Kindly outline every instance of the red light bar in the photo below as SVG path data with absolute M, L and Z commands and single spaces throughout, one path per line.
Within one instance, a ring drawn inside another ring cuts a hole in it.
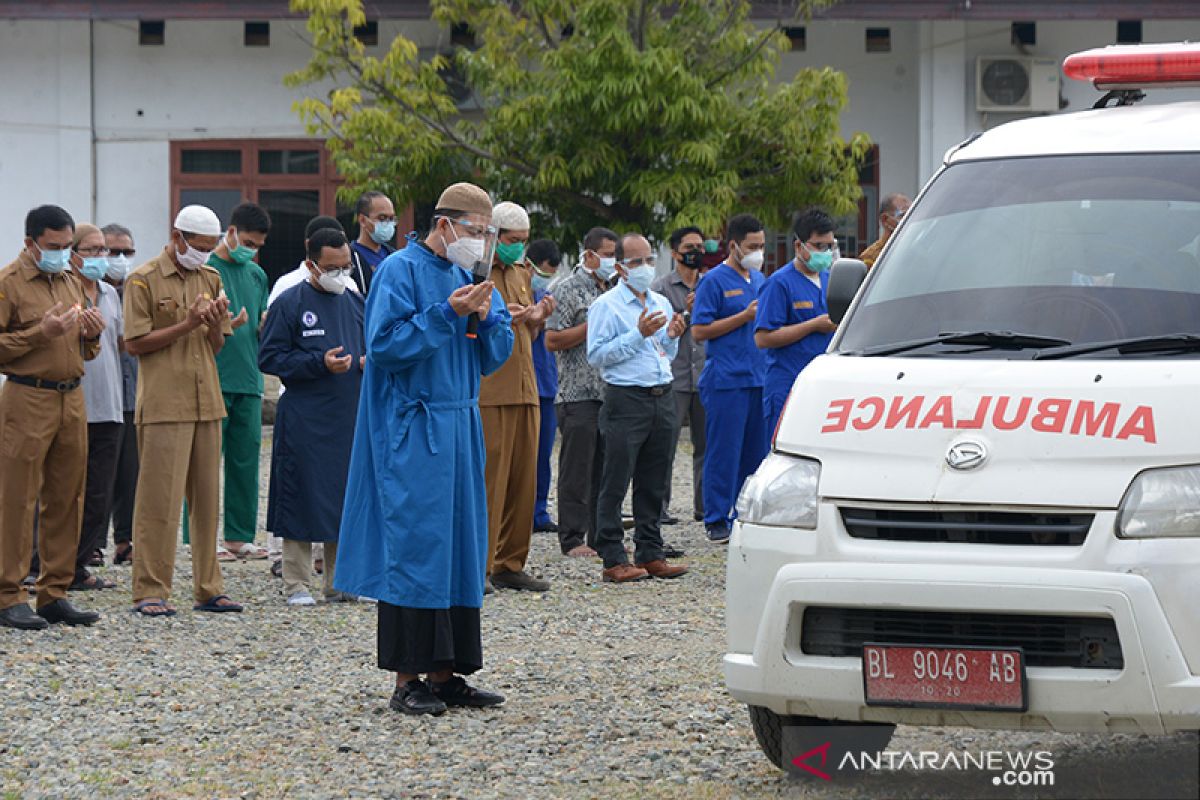
M 1152 85 L 1200 84 L 1200 43 L 1166 43 L 1162 44 L 1111 46 L 1089 50 L 1067 56 L 1063 64 L 1064 75 L 1069 78 L 1092 82 L 1095 87 L 1102 89 L 1140 88 Z

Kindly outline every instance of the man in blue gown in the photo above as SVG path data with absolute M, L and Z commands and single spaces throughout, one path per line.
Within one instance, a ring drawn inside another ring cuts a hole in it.
M 488 543 L 484 441 L 478 405 L 479 378 L 496 370 L 508 359 L 514 342 L 509 313 L 490 280 L 473 286 L 470 269 L 477 261 L 490 262 L 492 203 L 484 190 L 468 183 L 448 187 L 437 202 L 430 234 L 388 257 L 376 270 L 366 305 L 365 338 L 367 357 L 341 525 L 334 586 L 340 591 L 378 599 L 378 665 L 397 674 L 391 708 L 407 714 L 442 714 L 448 706 L 490 706 L 504 702 L 501 696 L 471 687 L 462 677 L 482 668 L 480 621 Z M 468 318 L 478 314 L 478 334 L 468 336 Z

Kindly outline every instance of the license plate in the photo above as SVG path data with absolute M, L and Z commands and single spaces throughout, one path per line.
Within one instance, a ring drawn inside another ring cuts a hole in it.
M 943 708 L 947 707 L 989 710 L 1024 711 L 1028 708 L 1024 657 L 1020 648 L 996 649 L 968 647 L 917 646 L 866 643 L 864 647 L 862 667 L 866 705 Z

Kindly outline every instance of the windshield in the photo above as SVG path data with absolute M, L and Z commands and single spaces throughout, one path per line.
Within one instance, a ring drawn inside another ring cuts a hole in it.
M 1080 344 L 1177 333 L 1200 333 L 1200 156 L 1191 153 L 1044 157 L 958 163 L 944 170 L 926 190 L 869 278 L 853 314 L 844 323 L 835 350 L 843 353 L 914 341 L 949 332 L 1006 331 Z M 1032 358 L 1037 347 L 1013 350 L 941 342 L 903 352 L 907 356 Z M 1112 350 L 1088 354 L 1088 358 L 1123 357 Z

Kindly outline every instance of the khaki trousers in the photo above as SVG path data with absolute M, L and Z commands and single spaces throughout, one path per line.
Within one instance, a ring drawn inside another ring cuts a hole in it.
M 536 497 L 536 459 L 540 418 L 538 405 L 480 407 L 486 452 L 485 480 L 487 493 L 489 543 L 488 575 L 501 572 L 518 572 L 524 569 L 530 546 Z
M 6 381 L 0 391 L 0 609 L 29 601 L 22 584 L 31 566 L 35 503 L 41 500 L 38 516 L 38 545 L 40 572 L 37 582 L 39 608 L 64 597 L 75 576 L 75 558 L 81 529 L 87 457 L 86 409 L 81 388 L 66 392 L 29 387 Z
M 138 426 L 140 464 L 133 516 L 133 596 L 135 603 L 148 598 L 167 600 L 171 593 L 182 506 L 185 495 L 189 505 L 194 593 L 195 603 L 202 603 L 224 591 L 216 555 L 219 499 L 219 472 L 221 453 L 221 420 L 197 422 L 170 422 L 142 424 Z
M 323 544 L 324 549 L 323 586 L 323 596 L 327 598 L 337 593 L 333 586 L 337 547 L 337 541 L 328 541 L 321 543 L 284 539 L 282 546 L 282 575 L 285 597 L 290 597 L 299 591 L 306 590 L 312 594 L 310 586 L 313 565 L 312 552 L 314 544 Z

